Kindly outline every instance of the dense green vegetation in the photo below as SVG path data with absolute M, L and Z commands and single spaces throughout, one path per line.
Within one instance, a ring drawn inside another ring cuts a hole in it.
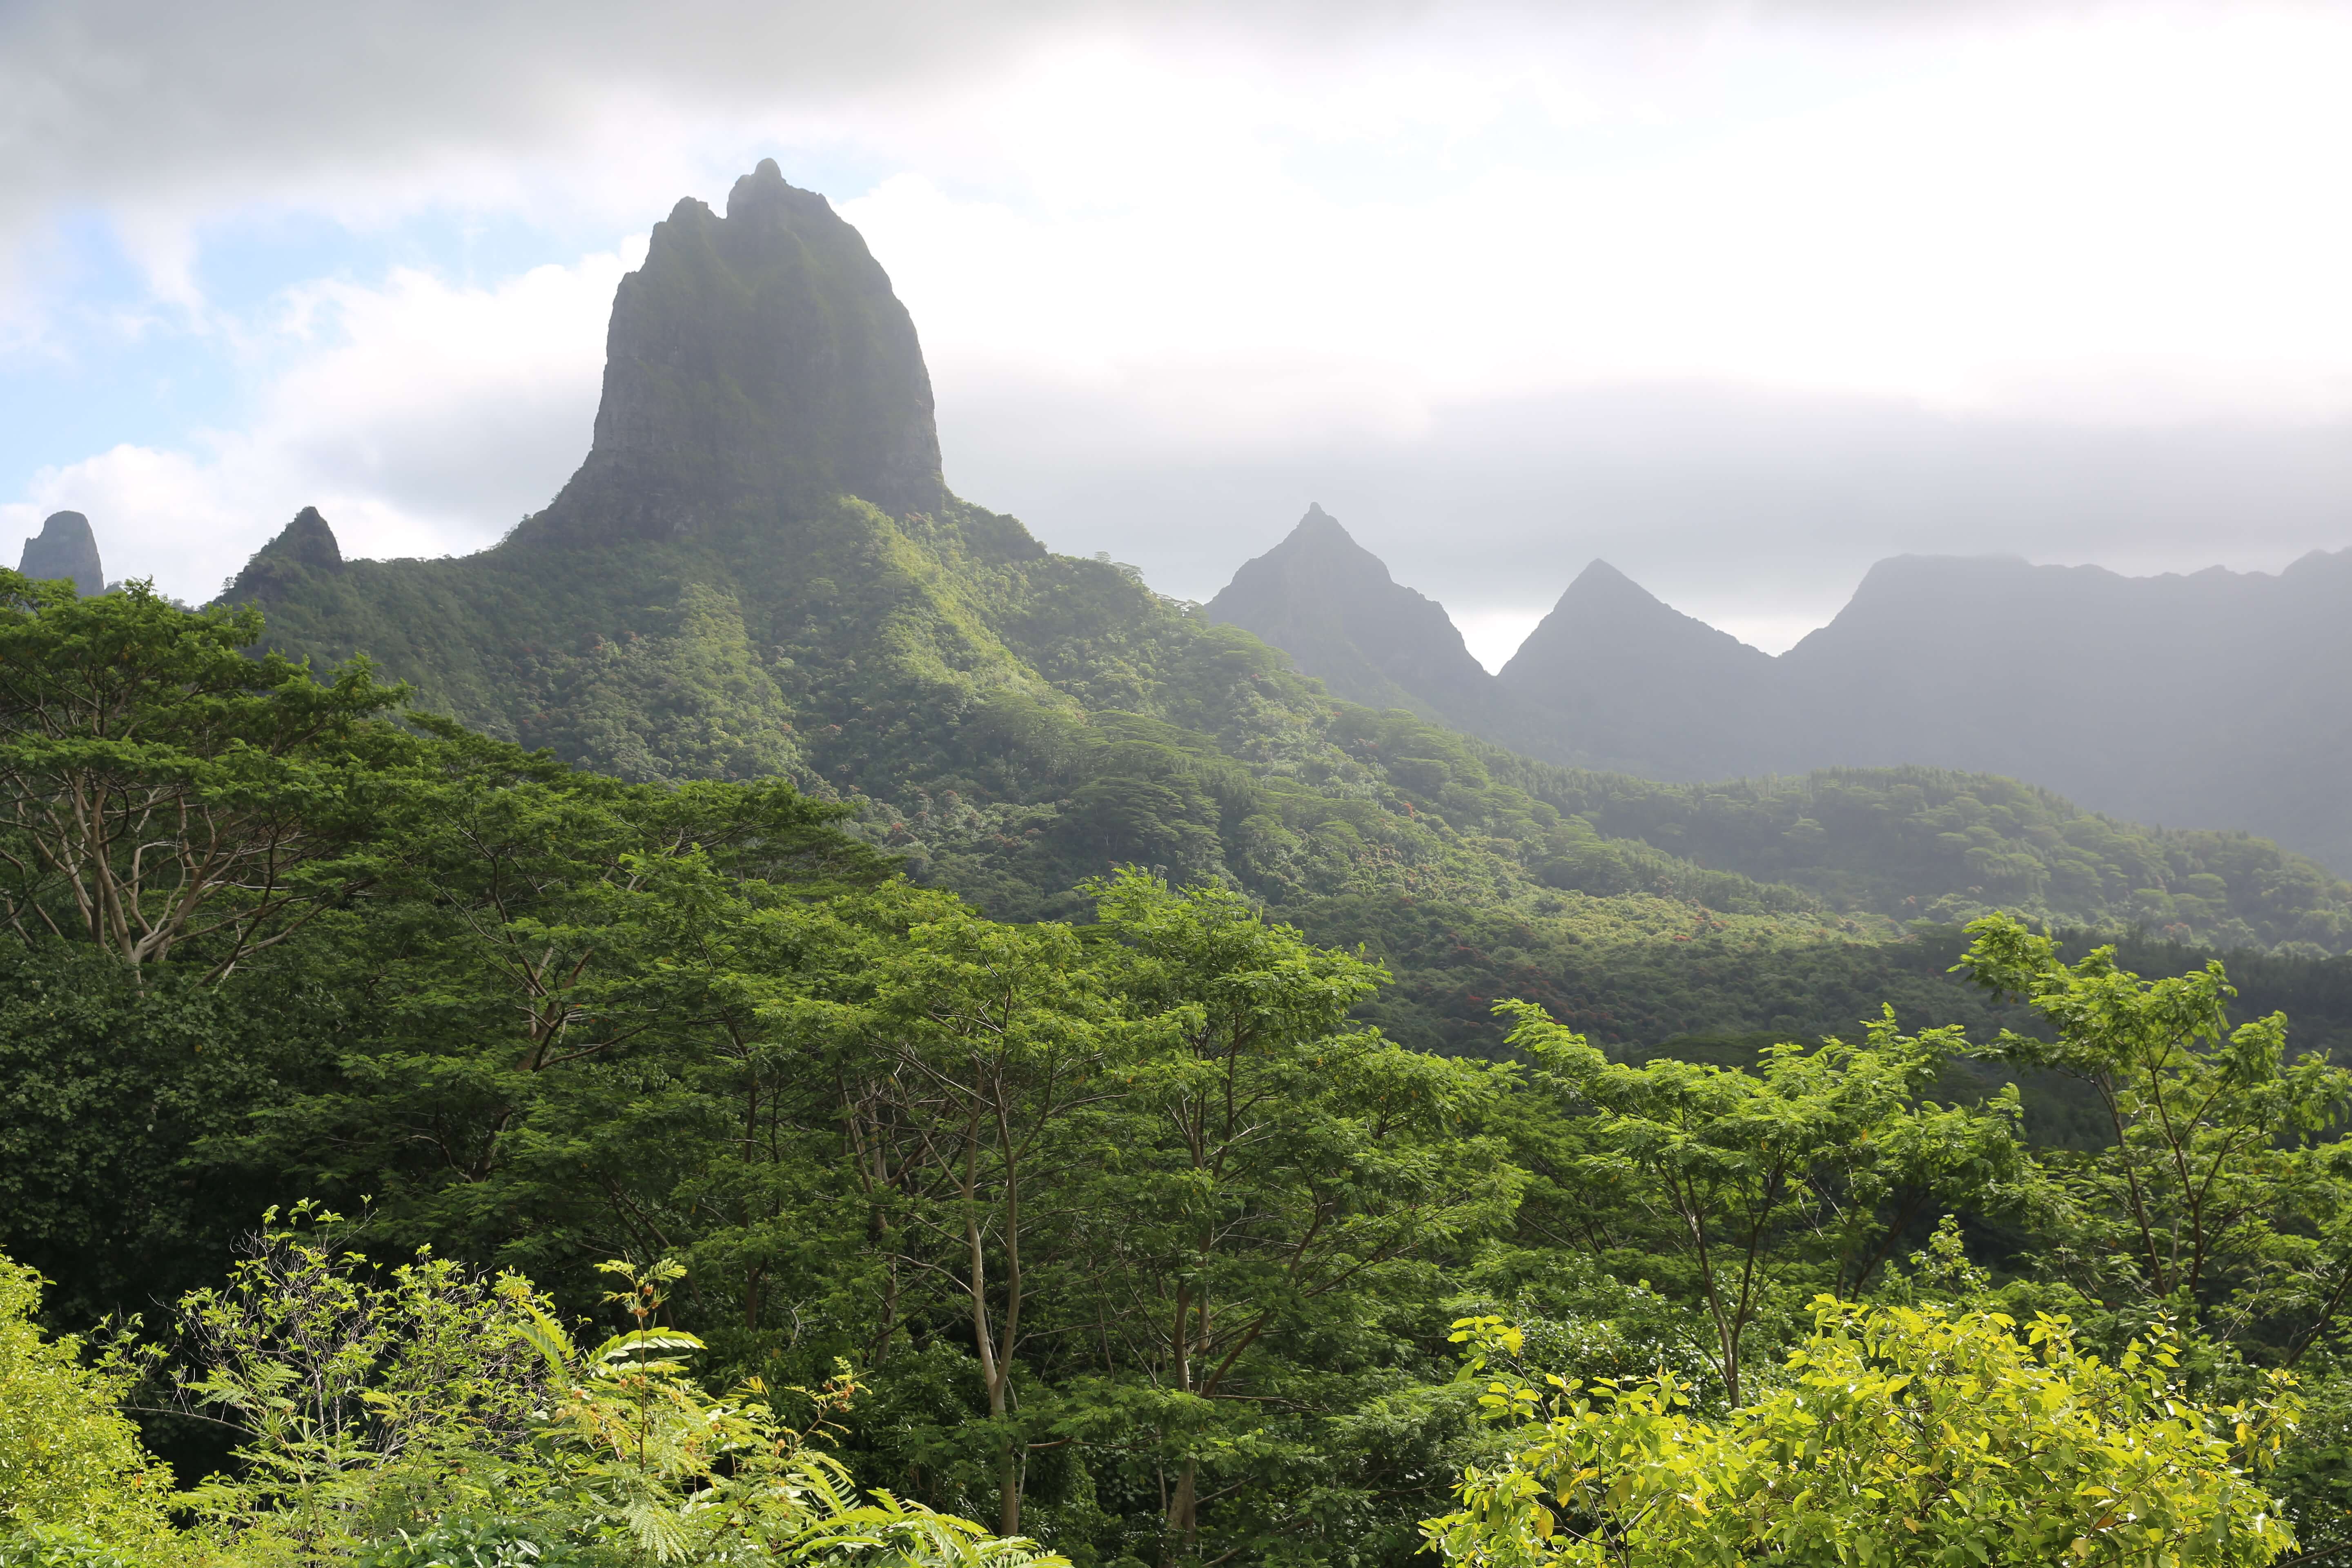
M 1224 881 L 1322 942 L 1367 946 L 1397 980 L 1364 1014 L 1411 1045 L 1489 1056 L 1501 1048 L 1488 1006 L 1497 995 L 1534 996 L 1603 1041 L 1637 1046 L 1690 1031 L 1832 1031 L 1892 996 L 1911 1015 L 1925 988 L 1939 1010 L 1972 1005 L 1939 974 L 1951 956 L 1905 952 L 1914 921 L 1956 923 L 1999 908 L 2091 931 L 2312 956 L 2352 946 L 2352 889 L 2301 858 L 2244 836 L 2142 828 L 2078 813 L 2053 796 L 1999 779 L 1922 770 L 1857 771 L 1700 788 L 1546 767 L 1412 717 L 1337 704 L 1253 637 L 1153 594 L 1113 564 L 1047 554 L 1012 520 L 959 501 L 904 522 L 845 500 L 789 516 L 736 514 L 688 538 L 598 547 L 520 538 L 463 561 L 341 563 L 289 538 L 255 558 L 231 596 L 268 606 L 272 644 L 324 667 L 362 651 L 467 723 L 595 770 L 642 782 L 781 776 L 852 808 L 847 829 L 1000 919 L 1087 918 L 1077 884 L 1123 863 L 1160 868 L 1175 883 Z
M 415 711 L 363 668 L 330 678 L 239 652 L 262 631 L 252 612 L 180 612 L 138 588 L 96 600 L 0 576 L 0 890 L 13 924 L 0 982 L 9 1102 L 0 1154 L 0 1561 L 32 1563 L 1021 1562 L 1029 1538 L 1078 1563 L 1402 1563 L 1425 1546 L 1475 1561 L 1829 1560 L 1830 1542 L 1909 1563 L 2000 1539 L 2093 1562 L 2249 1562 L 2352 1544 L 2348 1342 L 2351 1076 L 2246 1005 L 2279 994 L 2332 1007 L 2340 961 L 2250 960 L 2252 989 L 2160 943 L 2161 980 L 2003 917 L 1878 943 L 1799 893 L 1679 860 L 1758 903 L 1548 888 L 1528 857 L 1585 837 L 1530 789 L 1471 773 L 1392 716 L 1325 708 L 1288 758 L 1235 760 L 1206 711 L 1075 717 L 1051 688 L 1003 689 L 968 717 L 1003 767 L 1066 766 L 1051 823 L 1082 822 L 972 850 L 981 869 L 1067 854 L 1069 920 L 1009 921 L 894 872 L 874 795 L 828 802 L 775 779 L 613 778 Z M 1391 921 L 1505 1005 L 1494 1059 L 1419 1051 L 1377 1026 L 1389 972 L 1268 916 L 1278 873 L 1293 907 Z M 1664 1037 L 1710 1010 L 1693 976 L 1736 995 L 1796 952 L 1823 956 L 1786 994 L 1853 1001 L 1834 1041 Z M 1960 1409 L 1980 1452 L 2047 1458 L 2053 1481 L 1916 1468 L 1878 1436 Z M 1117 863 L 1139 830 L 1102 779 L 1160 783 L 1214 862 Z M 1606 1041 L 1517 979 L 1658 993 Z M 1816 1479 L 1885 1473 L 1909 1509 L 1780 1510 Z M 1717 1523 L 1633 1517 L 1674 1477 Z M 1255 669 L 1255 646 L 1199 627 L 1202 653 Z M 2019 1412 L 2062 1410 L 2064 1459 Z M 1534 944 L 1536 930 L 1592 967 L 1553 973 Z M 1982 1000 L 1938 975 L 1957 958 Z

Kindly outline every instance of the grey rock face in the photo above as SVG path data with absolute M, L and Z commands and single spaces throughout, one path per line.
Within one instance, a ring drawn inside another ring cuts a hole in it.
M 2344 788 L 2352 750 L 2352 550 L 2307 555 L 2276 574 L 2221 570 L 2133 579 L 2098 567 L 2036 565 L 2016 558 L 1899 557 L 1874 565 L 1841 615 L 1777 660 L 1789 716 L 1783 765 L 1916 762 L 2002 773 L 2054 789 L 2084 805 L 2141 821 L 2251 830 L 2352 872 L 2352 795 Z
M 940 511 L 944 500 L 931 389 L 913 322 L 860 237 L 819 195 L 787 184 L 772 159 L 735 184 L 723 219 L 697 200 L 683 200 L 653 232 L 645 266 L 622 280 L 611 319 L 604 386 L 591 455 L 558 499 L 514 536 L 591 542 L 690 536 L 723 521 L 758 521 L 848 493 L 897 515 Z
M 103 592 L 105 582 L 94 535 L 85 514 L 65 510 L 48 516 L 39 534 L 26 541 L 18 569 L 24 575 L 38 580 L 71 579 L 82 596 Z
M 1839 616 L 1775 659 L 1665 605 L 1601 562 L 1587 569 L 1497 678 L 1507 696 L 1548 715 L 1553 740 L 1536 735 L 1531 752 L 1685 783 L 1845 766 L 1933 765 L 2005 775 L 2053 789 L 2083 805 L 2143 822 L 2252 831 L 2352 871 L 2352 796 L 2342 789 L 2352 750 L 2352 551 L 2307 556 L 2276 576 L 2223 571 L 2132 579 L 2101 568 L 2034 565 L 2015 557 L 1895 557 L 1874 566 Z

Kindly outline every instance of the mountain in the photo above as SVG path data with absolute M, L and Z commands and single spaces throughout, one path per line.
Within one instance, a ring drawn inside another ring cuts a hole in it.
M 1246 627 L 1345 700 L 1403 709 L 1544 761 L 1674 780 L 1720 778 L 1740 773 L 1776 739 L 1772 658 L 1662 603 L 1605 562 L 1594 561 L 1577 577 L 1498 676 L 1489 674 L 1474 659 L 1442 606 L 1393 580 L 1386 566 L 1317 505 L 1279 546 L 1243 566 L 1206 608 L 1213 618 Z
M 2221 570 L 2133 579 L 2098 567 L 2036 566 L 2016 559 L 1904 557 L 1877 564 L 1840 615 L 1778 660 L 1789 733 L 1775 757 L 1785 767 L 1903 760 L 2014 773 L 2063 791 L 2094 808 L 2140 820 L 2229 826 L 2272 837 L 2352 870 L 2352 793 L 2344 789 L 2352 747 L 2352 551 L 2308 555 L 2276 574 Z
M 1666 606 L 1604 562 L 1595 562 L 1577 578 L 1498 677 L 1476 662 L 1442 605 L 1393 579 L 1387 567 L 1317 504 L 1276 547 L 1245 563 L 1205 608 L 1212 618 L 1252 631 L 1343 701 L 1406 710 L 1547 761 L 1681 779 L 1732 774 L 1771 728 L 1761 703 L 1772 660 L 1769 657 Z
M 1529 995 L 1607 1042 L 1654 1041 L 1693 1029 L 1839 1029 L 1893 996 L 1918 1017 L 1971 1005 L 1940 973 L 1952 956 L 1909 941 L 1906 921 L 1959 919 L 2002 897 L 2027 910 L 2102 927 L 2157 918 L 2198 939 L 2352 947 L 2352 889 L 2257 841 L 2087 822 L 2060 802 L 1997 779 L 1912 771 L 1701 790 L 1551 766 L 1435 723 L 1486 687 L 1437 606 L 1399 586 L 1319 510 L 1210 612 L 1156 594 L 1113 565 L 1046 552 L 1017 521 L 961 500 L 940 484 L 926 375 L 912 328 L 854 230 L 767 165 L 736 186 L 724 218 L 683 203 L 616 297 L 604 393 L 589 456 L 556 500 L 491 549 L 455 560 L 346 559 L 327 520 L 307 508 L 248 563 L 225 596 L 265 609 L 270 644 L 325 665 L 362 653 L 457 719 L 625 779 L 781 776 L 854 807 L 853 829 L 1002 918 L 1081 917 L 1080 882 L 1126 862 L 1240 886 L 1321 942 L 1367 944 L 1398 977 L 1369 1013 L 1405 1041 L 1464 1051 L 1496 1049 L 1493 999 Z M 1236 621 L 1273 610 L 1407 699 L 1401 711 L 1343 701 Z M 2134 893 L 2202 875 L 2216 885 L 2153 914 Z
M 18 570 L 24 575 L 37 580 L 73 579 L 79 593 L 85 595 L 103 592 L 105 583 L 97 544 L 88 519 L 79 511 L 62 510 L 47 516 L 38 535 L 26 540 Z
M 1476 661 L 1441 605 L 1392 580 L 1386 566 L 1316 503 L 1276 548 L 1246 563 L 1205 608 L 1211 619 L 1241 626 L 1291 656 L 1297 668 L 1320 679 L 1333 696 L 1377 708 L 1402 708 L 1430 719 L 1491 708 L 1496 697 L 1495 679 Z
M 763 517 L 851 493 L 894 515 L 939 512 L 945 501 L 930 384 L 912 321 L 859 235 L 818 195 L 789 185 L 772 159 L 731 187 L 724 218 L 689 197 L 652 229 L 646 264 L 621 283 L 610 321 L 603 391 L 589 458 L 549 507 L 522 528 L 522 537 L 576 542 L 693 537 L 740 516 Z
M 1674 779 L 1717 778 L 1741 773 L 1773 737 L 1770 657 L 1664 605 L 1605 562 L 1594 561 L 1578 576 L 1499 673 L 1496 683 L 1511 699 L 1549 716 L 1549 725 L 1522 719 L 1520 731 L 1538 730 L 1539 753 L 1602 768 L 1628 770 Z
M 256 586 L 267 581 L 274 565 L 305 568 L 323 574 L 341 572 L 345 562 L 331 527 L 314 507 L 306 507 L 249 562 L 242 575 Z
M 1543 761 L 1677 782 L 1916 765 L 2027 779 L 2116 818 L 2230 828 L 2273 838 L 2344 871 L 2352 868 L 2352 551 L 2308 555 L 2275 575 L 2222 570 L 2133 579 L 2098 567 L 2037 566 L 2017 558 L 1902 556 L 1876 564 L 1836 618 L 1777 659 L 1664 605 L 1603 561 L 1588 565 L 1486 689 L 1447 698 L 1400 679 L 1406 707 Z M 1446 646 L 1440 608 L 1391 580 L 1384 566 L 1361 549 L 1307 551 L 1298 537 L 1250 565 L 1215 602 L 1246 605 L 1228 617 L 1253 627 L 1339 694 L 1395 703 L 1359 644 L 1329 631 L 1339 604 L 1364 624 L 1410 626 L 1413 647 Z M 1263 570 L 1287 552 L 1286 570 Z

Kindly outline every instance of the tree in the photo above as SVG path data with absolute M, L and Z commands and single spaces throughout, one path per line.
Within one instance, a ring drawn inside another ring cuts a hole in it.
M 368 1217 L 377 1235 L 532 1268 L 566 1297 L 586 1290 L 585 1258 L 686 1252 L 694 1240 L 676 1206 L 682 1188 L 732 1154 L 748 1166 L 775 1163 L 772 1093 L 786 1072 L 773 1009 L 803 988 L 811 954 L 856 945 L 854 926 L 826 912 L 826 895 L 881 880 L 887 862 L 835 826 L 844 809 L 802 796 L 787 784 L 627 785 L 429 720 L 418 721 L 435 744 L 416 782 L 386 814 L 371 855 L 370 895 L 317 930 L 304 956 L 344 994 L 365 999 L 332 1079 L 268 1112 L 251 1152 L 303 1171 L 332 1194 L 376 1199 Z M 746 1307 L 757 1323 L 761 1263 L 746 1255 Z
M 373 829 L 382 789 L 412 746 L 406 733 L 375 720 L 405 702 L 407 688 L 380 684 L 362 659 L 323 682 L 278 654 L 246 655 L 263 629 L 258 611 L 183 611 L 139 583 L 93 598 L 0 571 L 0 912 L 21 939 L 73 934 L 135 968 L 163 960 L 185 944 L 204 942 L 210 978 L 289 937 L 366 873 L 340 861 Z
M 2352 1075 L 2315 1053 L 2290 1056 L 2283 1013 L 2231 1027 L 2226 1005 L 2236 994 L 2219 959 L 2186 974 L 2146 981 L 2117 964 L 2114 947 L 2100 947 L 2072 966 L 2061 962 L 2054 941 L 2003 916 L 1969 925 L 1972 943 L 1959 966 L 1984 986 L 2022 997 L 2054 1032 L 2049 1040 L 2004 1030 L 1990 1053 L 2012 1065 L 2054 1068 L 2090 1086 L 2107 1118 L 2114 1142 L 2094 1153 L 2050 1160 L 2072 1201 L 2074 1232 L 2061 1262 L 2096 1294 L 2121 1289 L 2206 1318 L 2227 1301 L 2221 1331 L 2285 1316 L 2276 1350 L 2290 1363 L 2335 1322 L 2352 1282 L 2341 1151 L 2321 1138 L 2352 1111 Z
M 334 1245 L 340 1217 L 304 1203 L 284 1218 L 272 1210 L 225 1284 L 191 1292 L 178 1304 L 178 1386 L 183 1406 L 237 1438 L 235 1473 L 212 1476 L 191 1494 L 202 1517 L 265 1556 L 279 1551 L 305 1563 L 337 1558 L 436 1509 L 431 1491 L 439 1479 L 471 1464 L 514 1462 L 529 1448 L 536 1412 L 558 1394 L 523 1331 L 532 1322 L 526 1305 L 478 1273 L 425 1252 L 387 1270 Z
M 1956 1028 L 1900 1035 L 1890 1007 L 1855 1046 L 1833 1038 L 1811 1050 L 1787 1042 L 1769 1047 L 1755 1072 L 1661 1058 L 1639 1067 L 1612 1061 L 1531 1004 L 1507 1001 L 1496 1009 L 1517 1021 L 1509 1040 L 1538 1061 L 1543 1081 L 1591 1117 L 1581 1166 L 1594 1191 L 1628 1197 L 1659 1220 L 1656 1240 L 1687 1274 L 1689 1292 L 1706 1313 L 1706 1352 L 1731 1404 L 1742 1401 L 1748 1342 L 1759 1316 L 1806 1281 L 1860 1290 L 1893 1252 L 1906 1228 L 1936 1205 L 2008 1202 L 2031 1170 L 2016 1140 L 2019 1107 L 2013 1088 L 1983 1108 L 1942 1107 L 1920 1098 L 1961 1041 Z
M 1129 1036 L 1067 926 L 1000 926 L 936 896 L 904 910 L 898 929 L 861 949 L 869 965 L 831 1026 L 841 1045 L 831 1051 L 848 1164 L 869 1211 L 868 1243 L 887 1263 L 876 1333 L 877 1354 L 898 1329 L 902 1289 L 928 1285 L 952 1300 L 966 1323 L 993 1434 L 1000 1533 L 1018 1531 L 1027 1441 L 1016 1422 L 1018 1370 L 1034 1326 L 1032 1299 L 1064 1284 L 1053 1273 L 1070 1255 L 1071 1124 L 1118 1091 L 1106 1074 Z
M 887 1495 L 864 1499 L 820 1442 L 858 1392 L 846 1374 L 812 1394 L 815 1420 L 799 1428 L 779 1420 L 759 1383 L 717 1397 L 697 1384 L 688 1362 L 701 1342 L 663 1322 L 667 1291 L 684 1273 L 675 1262 L 603 1265 L 633 1325 L 594 1345 L 579 1343 L 527 1279 L 474 1272 L 426 1254 L 386 1269 L 335 1247 L 336 1215 L 307 1209 L 266 1226 L 226 1285 L 183 1300 L 176 1382 L 185 1403 L 237 1433 L 236 1466 L 187 1493 L 198 1527 L 173 1538 L 165 1521 L 163 1477 L 114 1404 L 128 1378 L 79 1371 L 71 1342 L 41 1342 L 16 1320 L 31 1300 L 24 1272 L 0 1265 L 0 1487 L 9 1525 L 37 1528 L 32 1552 L 0 1534 L 0 1562 L 115 1563 L 84 1542 L 128 1542 L 137 1562 L 173 1556 L 254 1564 L 592 1562 L 635 1565 L 791 1564 L 1066 1568 L 1066 1560 Z M 82 1527 L 80 1535 L 37 1533 L 60 1524 Z
M 1220 886 L 1171 889 L 1131 869 L 1091 885 L 1108 981 L 1146 1030 L 1081 1204 L 1093 1255 L 1103 1261 L 1080 1310 L 1063 1310 L 1080 1367 L 1093 1341 L 1106 1383 L 1064 1417 L 1066 1429 L 1116 1448 L 1148 1434 L 1163 1502 L 1163 1558 L 1223 1559 L 1269 1548 L 1307 1517 L 1291 1422 L 1308 1410 L 1338 1415 L 1296 1359 L 1301 1341 L 1346 1339 L 1393 1292 L 1427 1289 L 1426 1258 L 1498 1232 L 1517 1202 L 1521 1174 L 1481 1127 L 1507 1080 L 1489 1066 L 1409 1052 L 1349 1022 L 1349 1012 L 1385 977 L 1362 956 L 1315 947 Z M 1339 1488 L 1328 1487 L 1317 1502 L 1337 1511 Z
M 2130 1345 L 2112 1365 L 2078 1348 L 2065 1319 L 2042 1315 L 2022 1328 L 2009 1316 L 1931 1306 L 1864 1308 L 1825 1297 L 1814 1302 L 1815 1332 L 1788 1361 L 1788 1382 L 1714 1424 L 1695 1417 L 1673 1379 L 1587 1385 L 1552 1374 L 1538 1384 L 1517 1372 L 1518 1334 L 1496 1318 L 1463 1321 L 1466 1374 L 1486 1383 L 1481 1403 L 1513 1428 L 1505 1462 L 1463 1475 L 1460 1510 L 1427 1522 L 1428 1539 L 1446 1560 L 1484 1568 L 1700 1568 L 1748 1561 L 1840 1568 L 2000 1563 L 2115 1564 L 2143 1568 L 2268 1564 L 2293 1548 L 2294 1537 L 2256 1478 L 2279 1457 L 2299 1408 L 2290 1377 L 2274 1375 L 2253 1399 L 2219 1408 L 2194 1403 L 2178 1378 L 2183 1342 L 2168 1332 Z

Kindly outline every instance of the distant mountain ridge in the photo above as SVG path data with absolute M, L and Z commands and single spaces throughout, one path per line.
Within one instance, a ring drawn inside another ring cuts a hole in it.
M 2016 557 L 1900 556 L 1874 565 L 1838 616 L 1776 659 L 1664 605 L 1602 562 L 1588 566 L 1496 678 L 1498 702 L 1444 706 L 1399 671 L 1405 696 L 1450 723 L 1549 761 L 1685 782 L 1859 766 L 1932 765 L 2022 778 L 2120 817 L 2255 832 L 2352 870 L 2352 551 L 2311 553 L 2275 575 L 2223 570 L 2135 579 L 2098 567 L 2037 566 Z M 1286 606 L 1257 601 L 1244 623 L 1292 654 L 1302 672 L 1322 676 L 1325 649 L 1285 644 Z
M 1906 760 L 2012 773 L 2133 820 L 2228 826 L 2277 838 L 2340 868 L 2352 867 L 2352 550 L 2308 554 L 2278 574 L 2208 571 L 2135 579 L 2096 567 L 2036 566 L 2013 558 L 1901 557 L 1874 566 L 1841 615 L 1783 656 L 1799 757 L 1830 754 L 1865 765 L 1904 752 Z

